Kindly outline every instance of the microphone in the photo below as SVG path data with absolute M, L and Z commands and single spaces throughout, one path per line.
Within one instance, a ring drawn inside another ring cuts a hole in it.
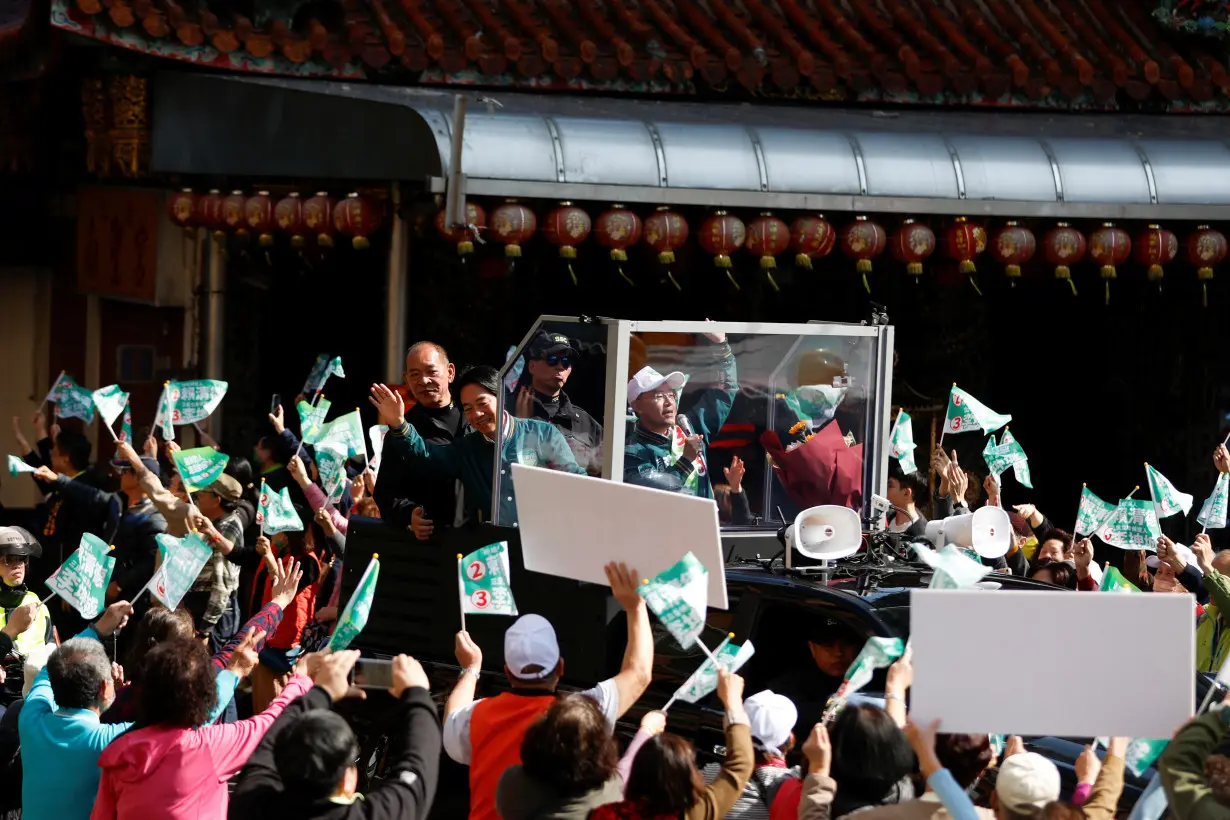
M 686 415 L 681 413 L 677 415 L 677 424 L 684 433 L 686 437 L 692 437 L 694 433 L 690 423 Z

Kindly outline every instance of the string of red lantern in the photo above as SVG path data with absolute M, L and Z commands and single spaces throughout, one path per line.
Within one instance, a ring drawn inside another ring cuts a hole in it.
M 936 245 L 936 238 L 933 231 L 926 225 L 907 218 L 891 240 L 891 251 L 894 258 L 906 265 L 906 272 L 917 285 L 923 272 L 923 262 L 934 252 Z
M 1110 295 L 1110 282 L 1117 277 L 1117 266 L 1124 263 L 1131 253 L 1131 240 L 1127 232 L 1108 221 L 1089 235 L 1089 254 L 1091 259 L 1100 266 L 1100 273 L 1105 285 L 1105 301 L 1109 305 Z

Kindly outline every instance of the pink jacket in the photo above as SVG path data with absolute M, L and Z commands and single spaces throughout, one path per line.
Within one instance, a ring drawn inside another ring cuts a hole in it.
M 241 769 L 285 706 L 309 690 L 313 684 L 307 676 L 295 675 L 265 711 L 251 718 L 232 724 L 215 724 L 195 729 L 155 726 L 128 732 L 111 743 L 98 758 L 102 775 L 90 820 L 151 817 L 151 812 L 168 820 L 226 820 L 228 804 L 227 780 Z
M 323 508 L 327 509 L 335 528 L 343 535 L 347 534 L 348 519 L 340 513 L 334 505 L 328 502 L 323 490 L 315 482 L 309 482 L 303 489 L 308 504 L 314 512 Z

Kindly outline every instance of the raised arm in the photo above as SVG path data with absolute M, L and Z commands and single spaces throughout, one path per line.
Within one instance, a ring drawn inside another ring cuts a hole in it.
M 469 728 L 471 711 L 475 701 L 474 697 L 482 662 L 482 651 L 466 631 L 456 633 L 455 654 L 461 669 L 461 674 L 445 704 L 444 749 L 453 760 L 464 765 L 469 765 L 471 757 Z
M 1205 761 L 1224 740 L 1227 734 L 1227 718 L 1230 714 L 1225 707 L 1195 718 L 1182 727 L 1162 753 L 1158 761 L 1158 768 L 1171 811 L 1178 820 L 1191 820 L 1195 818 L 1217 818 L 1223 816 L 1225 811 L 1215 796 L 1205 775 Z
M 374 384 L 371 389 L 369 400 L 378 411 L 380 423 L 387 425 L 390 429 L 385 441 L 385 448 L 402 458 L 415 459 L 438 476 L 453 479 L 460 478 L 460 459 L 454 445 L 435 445 L 424 441 L 413 427 L 404 420 L 404 403 L 400 395 L 381 384 Z
M 327 510 L 335 528 L 344 535 L 347 531 L 348 520 L 329 502 L 321 488 L 311 480 L 303 461 L 297 455 L 293 455 L 287 463 L 287 470 L 295 481 L 301 488 L 310 507 L 314 511 Z
M 713 385 L 704 390 L 687 414 L 692 421 L 696 432 L 709 442 L 715 437 L 731 411 L 738 388 L 736 360 L 724 334 L 706 332 L 705 337 L 712 345 L 709 349 L 716 371 Z
M 389 768 L 386 777 L 365 795 L 365 802 L 371 808 L 370 816 L 403 818 L 407 820 L 425 820 L 431 809 L 437 784 L 441 745 L 441 731 L 439 719 L 429 691 L 428 679 L 420 664 L 411 657 L 400 655 L 393 659 L 393 686 L 388 691 L 399 703 L 397 715 L 393 721 L 388 758 Z
M 626 564 L 613 562 L 606 565 L 605 570 L 613 595 L 625 610 L 628 622 L 628 639 L 620 671 L 612 680 L 619 695 L 617 716 L 623 717 L 644 692 L 651 681 L 653 660 L 653 642 L 646 603 L 637 591 L 637 577 L 635 569 L 629 570 Z

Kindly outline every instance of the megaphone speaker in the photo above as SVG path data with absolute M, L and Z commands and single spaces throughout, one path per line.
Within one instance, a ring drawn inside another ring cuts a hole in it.
M 999 507 L 985 506 L 974 512 L 950 517 L 938 522 L 928 522 L 926 537 L 939 547 L 951 544 L 963 548 L 972 549 L 984 558 L 994 559 L 1005 555 L 1012 543 L 1012 532 L 1011 523 L 1005 511 Z
M 861 521 L 857 512 L 847 507 L 835 505 L 824 505 L 810 508 L 799 513 L 792 527 L 791 540 L 794 548 L 807 557 L 820 560 L 834 560 L 850 556 L 857 552 L 862 544 Z

